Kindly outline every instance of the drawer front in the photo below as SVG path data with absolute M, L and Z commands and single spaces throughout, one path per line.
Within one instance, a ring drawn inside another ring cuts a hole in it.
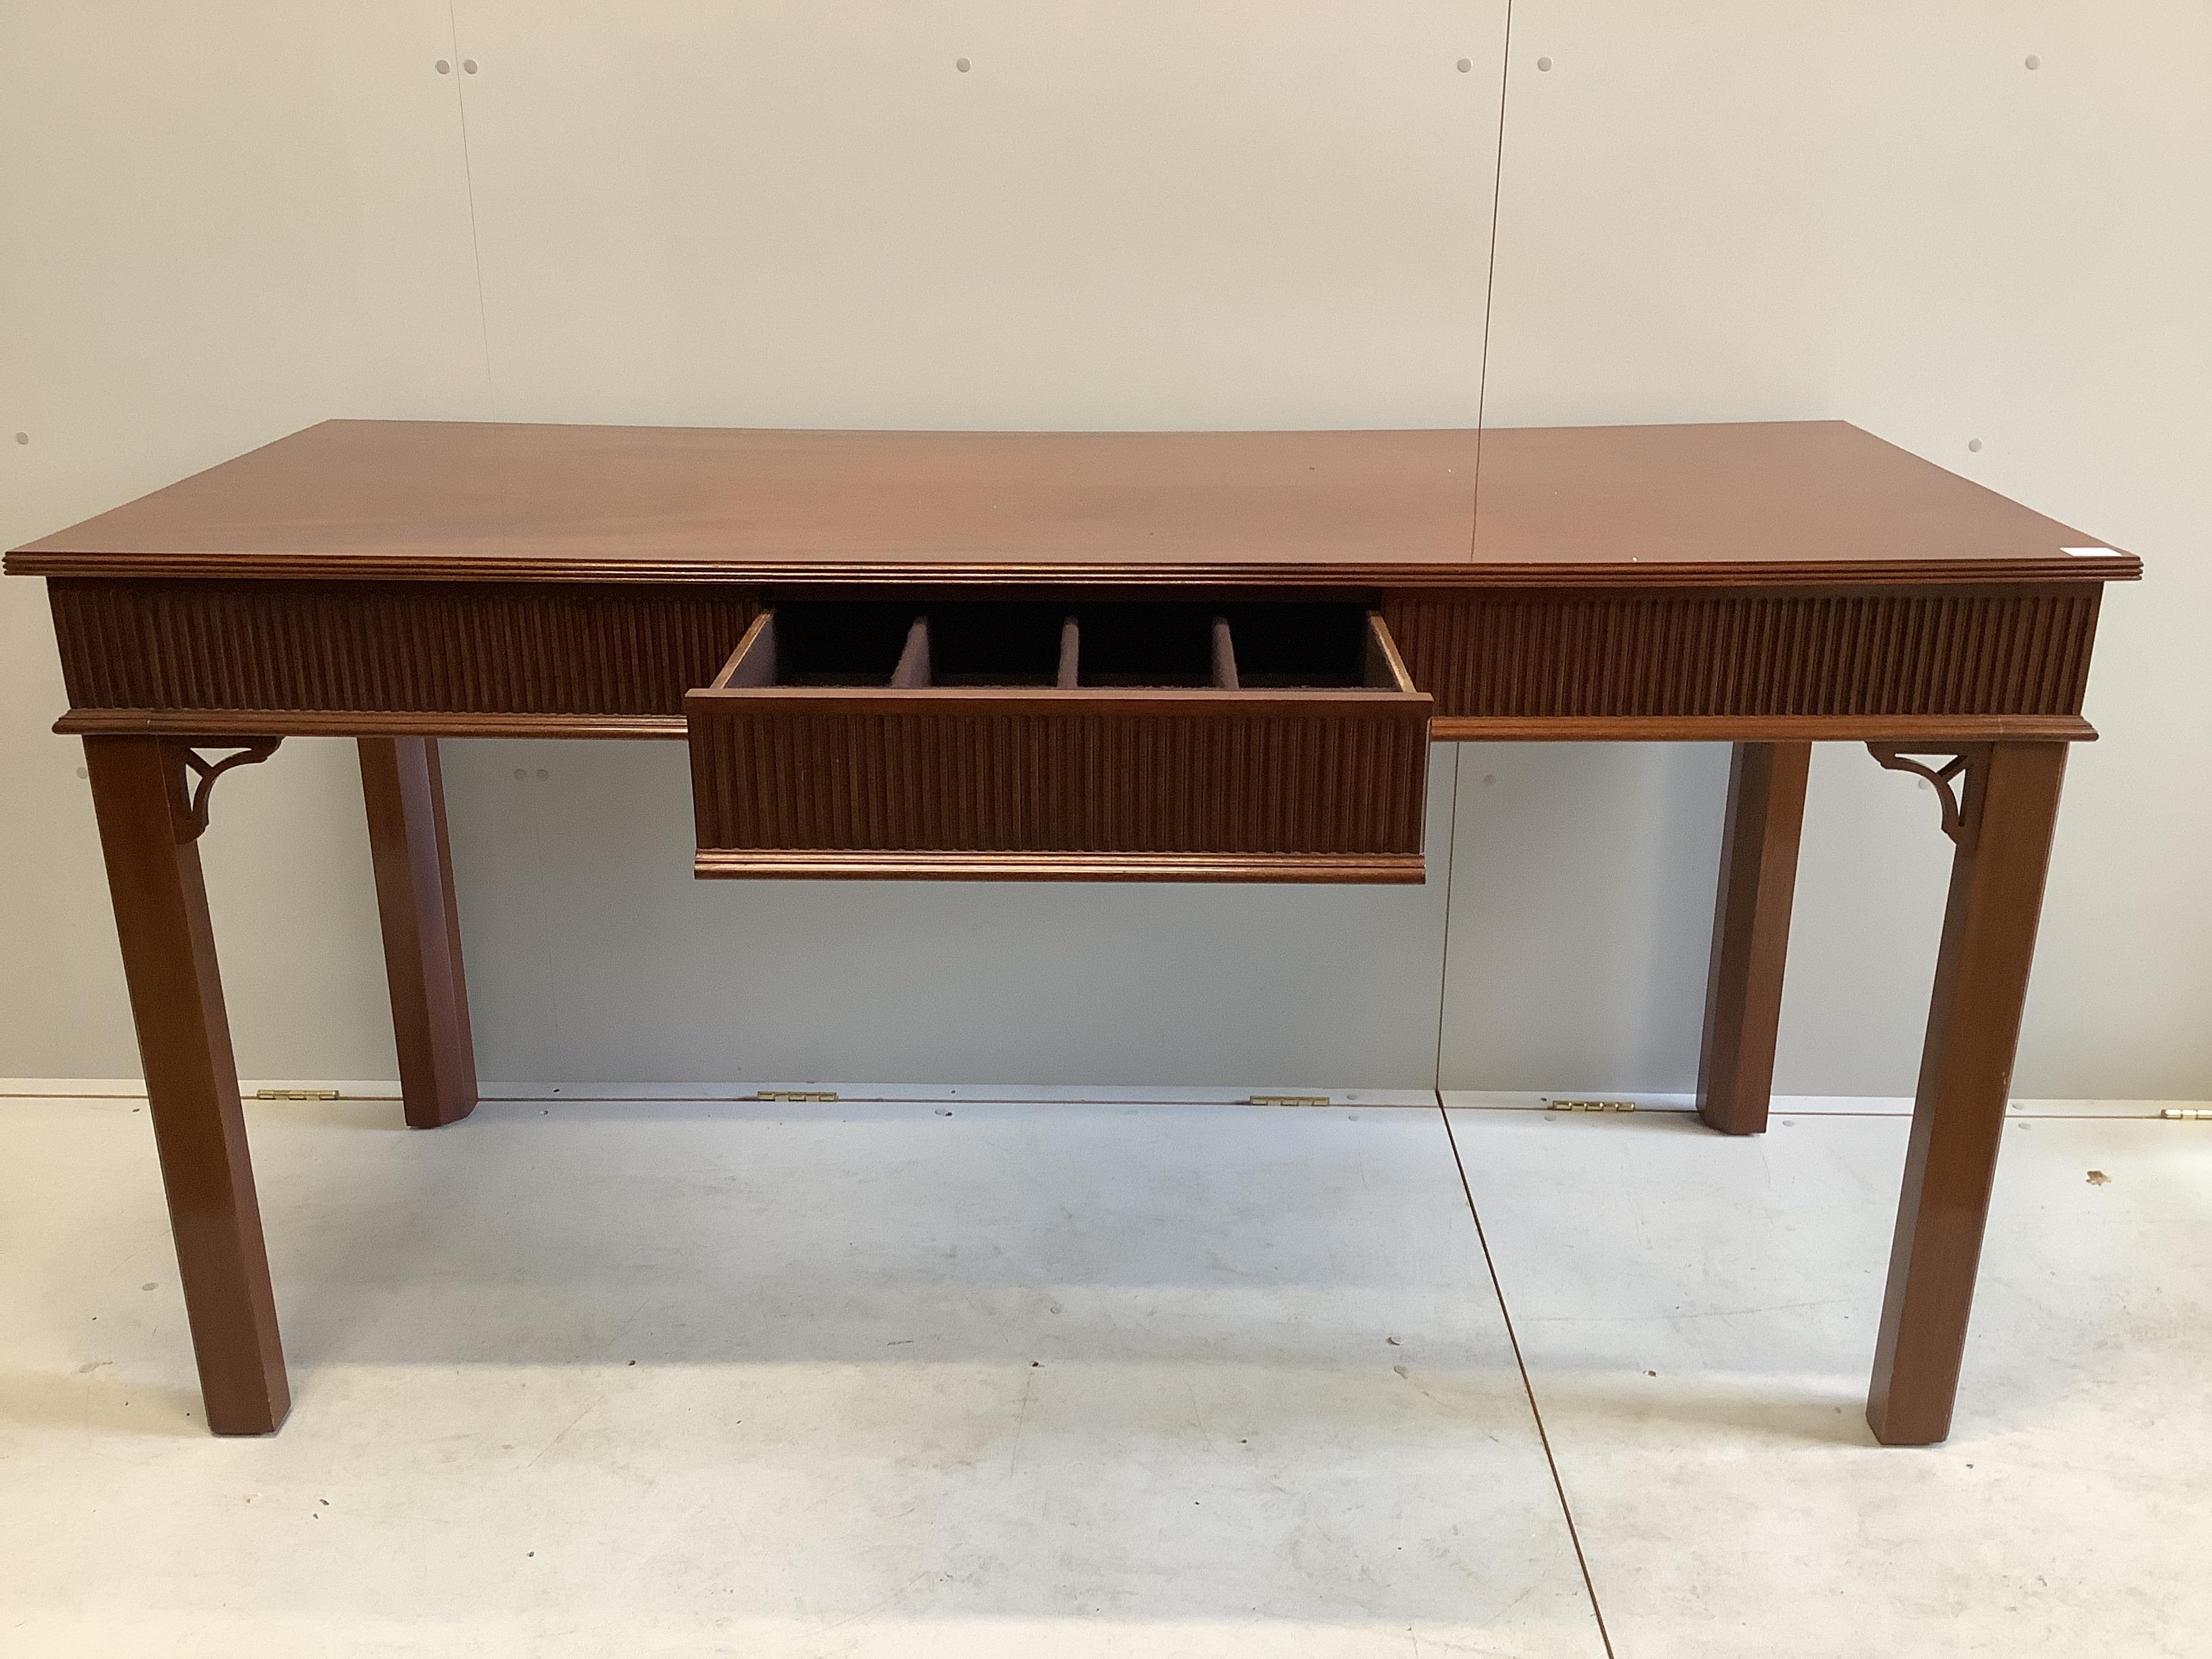
M 1057 618 L 1044 607 L 964 605 L 903 617 L 890 606 L 764 615 L 714 684 L 687 696 L 701 875 L 1418 882 L 1421 879 L 1431 699 L 1413 690 L 1378 617 L 1275 605 L 1203 616 L 1187 606 L 1076 608 Z

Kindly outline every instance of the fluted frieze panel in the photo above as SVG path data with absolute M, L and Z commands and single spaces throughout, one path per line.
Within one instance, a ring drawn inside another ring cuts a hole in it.
M 669 586 L 451 583 L 236 582 L 117 583 L 57 579 L 49 584 L 66 685 L 77 709 L 241 710 L 680 716 L 685 690 L 711 680 L 758 608 L 750 591 Z
M 1869 592 L 1544 592 L 1395 596 L 1385 606 L 1386 619 L 1416 684 L 1436 696 L 1441 718 L 1614 718 L 1902 715 L 2079 715 L 2100 592 L 2092 585 L 2061 588 Z

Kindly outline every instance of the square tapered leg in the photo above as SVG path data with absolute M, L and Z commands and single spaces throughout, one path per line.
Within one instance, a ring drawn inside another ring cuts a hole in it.
M 273 1432 L 289 1411 L 289 1396 L 238 1084 L 185 776 L 186 744 L 154 737 L 88 737 L 85 751 L 185 1303 L 210 1428 L 220 1435 Z
M 442 1127 L 466 1117 L 477 1103 L 477 1087 L 459 927 L 436 742 L 422 738 L 363 738 L 359 750 L 406 1122 L 412 1127 Z
M 1809 743 L 1736 744 L 1733 757 L 1717 892 L 1698 1086 L 1698 1111 L 1705 1122 L 1725 1133 L 1762 1133 L 1767 1125 L 1787 945 L 1810 756 Z
M 1868 1419 L 1880 1442 L 1895 1445 L 1934 1444 L 1948 1434 L 2009 1090 L 2066 754 L 2063 743 L 1997 744 L 1967 770 L 1960 819 L 1868 1409 Z

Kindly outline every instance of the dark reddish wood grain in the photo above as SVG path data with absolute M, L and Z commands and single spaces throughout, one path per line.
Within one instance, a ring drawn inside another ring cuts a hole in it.
M 1462 430 L 1200 433 L 814 432 L 334 421 L 307 429 L 9 554 L 10 572 L 41 574 L 750 581 L 1100 579 L 1158 583 L 1266 579 L 1403 585 L 1659 581 L 2100 580 L 2136 574 L 2132 558 L 2070 559 L 2090 538 L 1842 422 Z
M 1382 609 L 1416 687 L 1437 699 L 1437 738 L 1778 740 L 2089 736 L 2081 714 L 2101 590 L 2077 580 L 2063 585 L 1925 590 L 1559 589 L 1389 594 Z M 760 590 L 661 584 L 121 580 L 53 579 L 48 586 L 71 708 L 64 730 L 606 736 L 682 735 L 684 693 L 708 683 L 760 609 Z M 1221 596 L 1248 599 L 1280 590 L 1241 589 Z M 1369 590 L 1321 592 L 1372 602 Z
M 2067 750 L 2063 744 L 1996 744 L 1970 766 L 1962 807 L 1968 830 L 1954 856 L 1867 1414 L 1877 1439 L 1888 1445 L 1940 1443 L 1948 1434 L 2002 1129 Z
M 2016 586 L 1963 589 L 1829 589 L 1568 588 L 1485 593 L 1394 593 L 1385 613 L 1416 682 L 1438 697 L 1439 736 L 1473 738 L 1517 735 L 1507 728 L 1528 720 L 1805 720 L 1947 714 L 1981 719 L 2080 715 L 2101 594 L 2098 586 Z
M 716 683 L 688 698 L 700 874 L 1100 879 L 1420 881 L 1431 699 L 1413 690 L 1378 617 L 1368 618 L 1371 686 L 1351 690 L 1235 690 L 1218 682 L 1233 675 L 1233 648 L 1215 645 L 1212 688 L 809 687 L 773 684 L 774 617 L 762 619 Z
M 1733 754 L 1722 849 L 1697 1096 L 1698 1115 L 1710 1126 L 1728 1133 L 1753 1134 L 1766 1128 L 1796 872 L 1810 756 L 1809 744 L 1736 744 Z
M 465 1119 L 477 1103 L 477 1087 L 459 927 L 437 746 L 432 738 L 361 738 L 359 752 L 405 1119 L 414 1127 L 438 1127 Z
M 760 607 L 753 590 L 618 585 L 240 581 L 54 581 L 47 584 L 66 687 L 74 708 L 170 711 L 190 709 L 484 716 L 510 722 L 534 714 L 613 720 L 680 717 L 685 691 L 709 683 Z
M 216 957 L 185 776 L 183 744 L 155 738 L 91 737 L 84 746 L 179 1269 L 209 1425 L 215 1433 L 250 1435 L 274 1431 L 289 1411 L 289 1395 Z

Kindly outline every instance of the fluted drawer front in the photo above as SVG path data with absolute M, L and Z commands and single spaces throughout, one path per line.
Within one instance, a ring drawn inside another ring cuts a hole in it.
M 793 647 L 800 630 L 764 617 L 714 684 L 687 698 L 701 875 L 1258 880 L 1409 881 L 1421 878 L 1430 698 L 1412 690 L 1378 618 L 1358 615 L 1358 664 L 1318 663 L 1313 678 L 1357 683 L 1298 685 L 1297 638 L 1268 636 L 1266 621 L 1250 623 L 1256 684 L 1243 684 L 1235 663 L 1238 620 L 1216 621 L 1210 646 L 1183 618 L 1128 632 L 1141 663 L 1112 637 L 1129 617 L 1101 618 L 1095 675 L 1082 666 L 1080 615 L 1060 624 L 1058 665 L 1050 617 L 1022 617 L 1035 645 L 1010 645 L 1002 677 L 1053 682 L 993 685 L 989 663 L 977 664 L 975 618 L 941 618 L 933 653 L 927 623 L 855 623 L 850 635 L 876 632 L 881 684 L 814 684 Z M 1178 673 L 1172 651 L 1155 647 L 1180 627 L 1191 635 L 1188 684 L 1086 684 Z M 847 656 L 836 672 L 856 679 L 872 669 Z

